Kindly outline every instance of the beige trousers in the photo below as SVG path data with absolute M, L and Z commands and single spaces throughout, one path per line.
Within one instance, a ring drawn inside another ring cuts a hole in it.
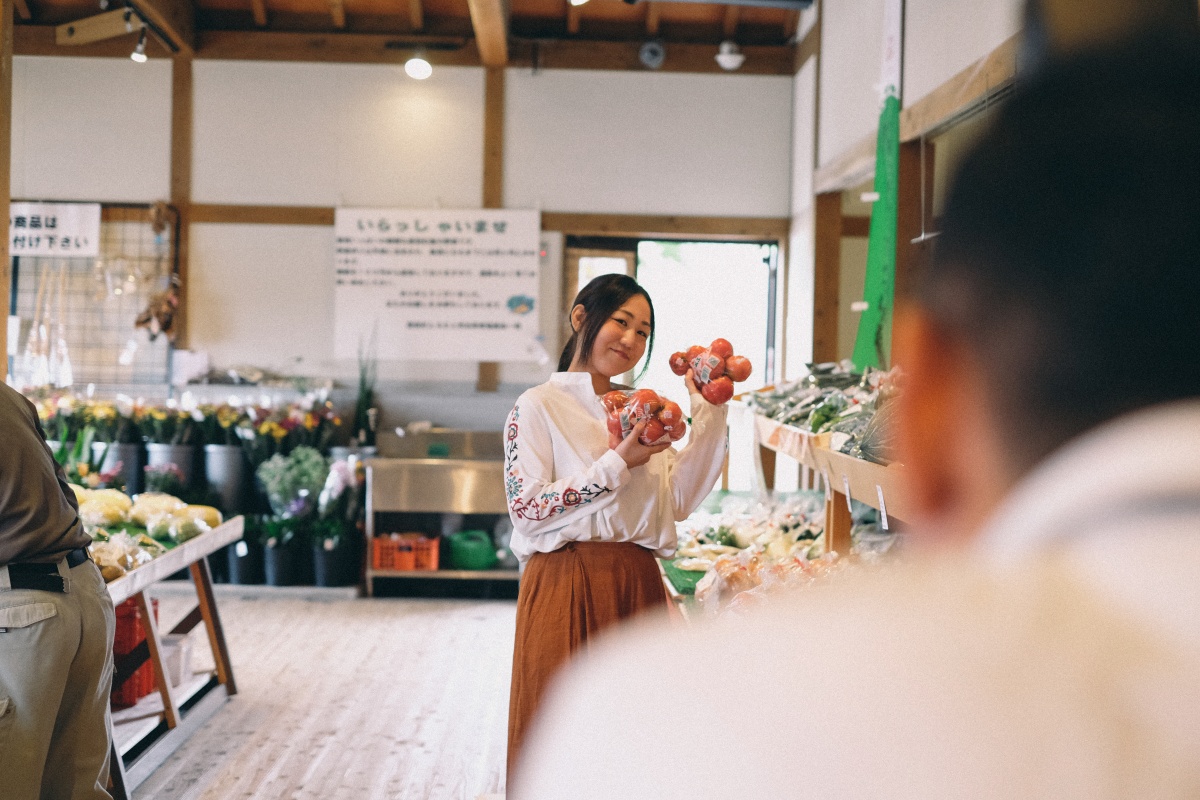
M 58 569 L 68 582 L 67 593 L 9 588 L 7 567 L 0 567 L 0 794 L 7 800 L 94 800 L 111 797 L 107 791 L 111 727 L 109 705 L 113 668 L 112 650 L 115 622 L 114 608 L 98 569 L 89 561 L 68 570 L 64 559 Z

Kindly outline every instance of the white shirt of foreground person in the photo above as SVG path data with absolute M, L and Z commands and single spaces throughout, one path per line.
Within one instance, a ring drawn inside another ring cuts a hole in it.
M 633 542 L 652 550 L 659 558 L 672 556 L 677 544 L 675 521 L 686 519 L 711 491 L 721 473 L 726 443 L 726 405 L 712 406 L 698 392 L 691 392 L 691 437 L 681 452 L 670 448 L 653 456 L 632 474 L 619 454 L 609 448 L 607 414 L 587 372 L 557 372 L 548 381 L 521 394 L 505 426 L 506 491 L 513 530 L 510 547 L 522 564 L 535 552 L 553 552 L 571 541 Z
M 757 614 L 684 630 L 645 626 L 614 637 L 576 664 L 555 687 L 530 738 L 511 800 L 802 798 L 1200 798 L 1200 401 L 1136 413 L 1089 432 L 1045 461 L 1006 497 L 967 558 L 945 557 L 795 595 Z

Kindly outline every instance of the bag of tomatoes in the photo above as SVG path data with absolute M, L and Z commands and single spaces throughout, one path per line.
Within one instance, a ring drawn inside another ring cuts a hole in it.
M 692 368 L 695 380 L 702 394 L 707 401 L 717 406 L 726 402 L 734 395 L 733 382 L 745 381 L 752 373 L 752 365 L 748 358 L 734 354 L 733 347 L 727 339 L 717 338 L 706 348 L 697 344 L 687 350 L 674 353 L 670 358 L 670 367 L 675 374 L 683 376 Z
M 650 445 L 679 440 L 687 430 L 686 419 L 680 406 L 649 389 L 639 389 L 634 391 L 613 390 L 602 396 L 601 401 L 608 414 L 607 426 L 610 432 L 623 440 L 639 422 L 645 421 L 646 425 L 638 439 L 642 444 Z

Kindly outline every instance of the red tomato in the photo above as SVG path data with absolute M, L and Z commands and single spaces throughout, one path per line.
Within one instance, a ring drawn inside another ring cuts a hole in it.
M 733 383 L 730 378 L 726 376 L 722 376 L 701 387 L 701 392 L 705 399 L 709 402 L 715 405 L 725 404 L 734 394 Z
M 696 345 L 689 348 L 685 353 L 686 358 L 690 362 L 707 349 L 702 346 Z
M 654 416 L 662 407 L 662 399 L 655 391 L 648 389 L 641 389 L 634 392 L 629 399 L 629 405 L 634 407 L 636 413 L 639 420 L 643 418 Z
M 640 442 L 648 445 L 656 443 L 667 433 L 661 421 L 657 419 L 649 419 L 646 424 L 639 439 Z
M 689 367 L 688 360 L 684 352 L 677 352 L 672 354 L 669 361 L 672 372 L 679 376 L 685 375 Z
M 664 404 L 663 408 L 659 414 L 659 418 L 668 430 L 673 430 L 675 426 L 683 422 L 684 416 L 681 408 L 677 403 L 668 400 Z
M 729 341 L 723 338 L 716 338 L 712 343 L 709 348 L 714 354 L 724 359 L 731 357 L 734 353 L 733 347 Z
M 679 440 L 686 434 L 687 428 L 687 424 L 681 421 L 678 425 L 668 431 L 669 438 L 674 442 Z
M 610 414 L 607 419 L 607 425 L 610 435 L 616 436 L 619 439 L 623 439 L 624 437 L 620 421 L 618 416 L 614 414 Z
M 750 375 L 752 371 L 752 365 L 748 358 L 735 355 L 726 360 L 725 369 L 726 374 L 734 381 L 740 382 L 746 380 Z
M 607 393 L 601 397 L 602 405 L 610 412 L 624 407 L 627 403 L 629 399 L 625 392 L 615 390 Z

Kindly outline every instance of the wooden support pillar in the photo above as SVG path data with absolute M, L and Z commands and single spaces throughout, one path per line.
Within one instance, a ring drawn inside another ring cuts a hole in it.
M 814 233 L 814 301 L 813 324 L 813 358 L 815 362 L 836 361 L 838 352 L 839 284 L 840 279 L 842 199 L 840 192 L 830 192 L 815 196 Z
M 4 359 L 5 373 L 7 369 L 8 342 L 7 337 L 8 304 L 7 300 L 11 284 L 9 241 L 7 224 L 11 197 L 11 142 L 12 108 L 13 46 L 13 22 L 14 8 L 12 0 L 0 0 L 0 122 L 0 210 L 4 211 L 0 219 L 4 219 L 5 233 L 0 248 L 0 284 L 6 300 L 4 304 L 4 324 L 0 326 L 0 352 Z
M 485 74 L 485 103 L 483 169 L 483 208 L 502 208 L 504 203 L 503 190 L 504 126 L 505 96 L 505 67 L 487 67 Z M 499 364 L 495 362 L 480 362 L 478 370 L 476 392 L 496 392 L 499 385 Z
M 176 248 L 178 271 L 180 282 L 176 329 L 177 335 L 175 347 L 188 347 L 188 309 L 190 224 L 192 215 L 191 204 L 193 105 L 193 64 L 191 56 L 179 55 L 173 60 L 172 73 L 171 146 L 170 179 L 170 203 L 178 211 L 178 230 Z
M 851 551 L 851 536 L 852 520 L 846 494 L 827 485 L 826 490 L 825 539 L 825 552 L 836 552 L 840 556 L 844 557 L 849 555 Z
M 935 239 L 928 234 L 934 234 L 932 214 L 933 202 L 934 144 L 919 139 L 901 143 L 899 153 L 895 282 L 895 297 L 899 300 L 911 291 L 914 277 Z M 927 238 L 921 238 L 923 230 Z M 922 160 L 922 147 L 925 152 Z
M 143 592 L 138 592 L 136 599 L 141 615 L 154 672 L 156 685 L 162 700 L 164 719 L 169 729 L 177 728 L 181 718 L 179 706 L 175 698 L 175 693 L 165 669 L 160 635 L 151 604 Z

